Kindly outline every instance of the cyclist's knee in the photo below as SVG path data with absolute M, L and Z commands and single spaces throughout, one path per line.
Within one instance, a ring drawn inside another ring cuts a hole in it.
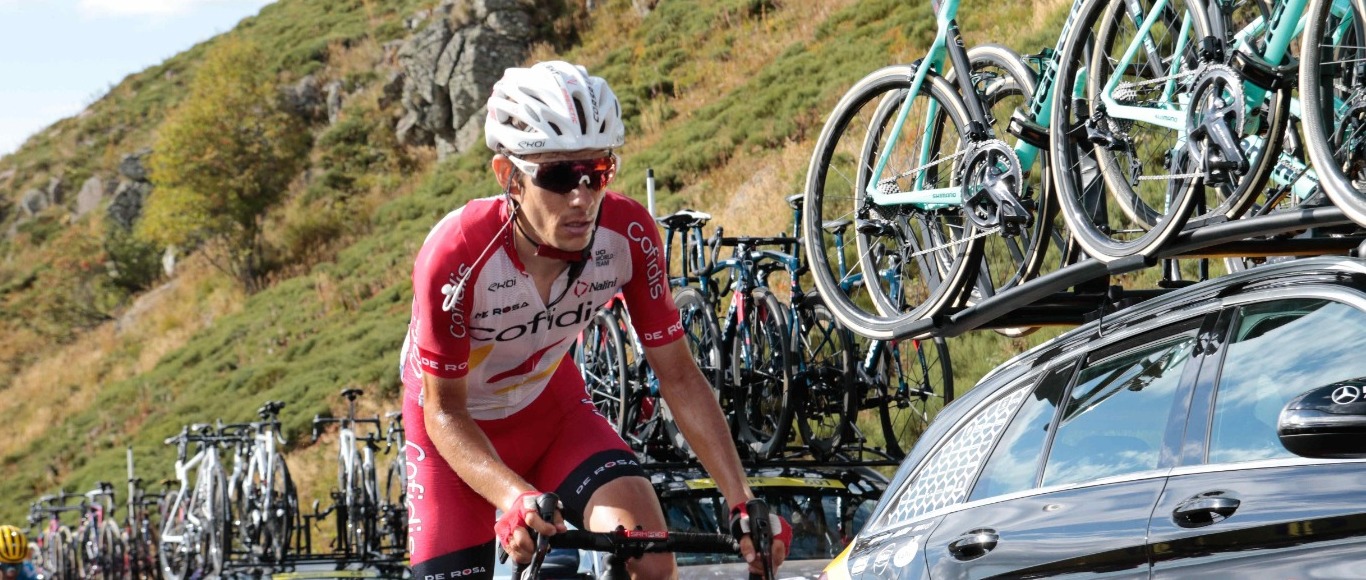
M 654 554 L 646 554 L 643 558 L 630 560 L 627 567 L 633 579 L 642 580 L 671 579 L 679 577 L 675 559 L 672 554 L 662 553 Z
M 665 528 L 665 521 L 657 496 L 648 480 L 641 477 L 623 477 L 614 480 L 597 490 L 587 504 L 584 516 L 584 522 L 588 529 L 595 531 L 610 531 L 620 525 L 630 529 L 640 526 L 648 530 L 661 530 Z

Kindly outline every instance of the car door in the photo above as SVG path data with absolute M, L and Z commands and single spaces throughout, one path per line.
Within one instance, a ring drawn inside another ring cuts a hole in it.
M 1010 369 L 983 382 L 943 411 L 918 442 L 900 469 L 869 521 L 846 552 L 846 571 L 851 578 L 915 580 L 929 578 L 921 547 L 943 513 L 966 500 L 972 482 L 996 440 L 1040 376 L 1038 371 L 1024 372 L 1019 369 Z
M 1276 423 L 1280 410 L 1289 400 L 1315 387 L 1366 376 L 1366 314 L 1361 296 L 1345 288 L 1322 286 L 1317 290 L 1245 296 L 1226 312 L 1217 355 L 1201 372 L 1180 468 L 1174 470 L 1154 512 L 1150 532 L 1154 576 L 1164 578 L 1366 578 L 1366 464 L 1358 460 L 1307 459 L 1290 454 L 1276 437 Z
M 1199 326 L 1214 318 L 1197 317 L 1150 332 L 1102 345 L 1048 373 L 1026 401 L 982 470 L 967 504 L 945 516 L 929 536 L 923 551 L 933 579 L 1086 575 L 1102 572 L 1114 577 L 1147 577 L 1149 564 L 1146 549 L 1147 524 L 1175 458 L 1197 368 Z

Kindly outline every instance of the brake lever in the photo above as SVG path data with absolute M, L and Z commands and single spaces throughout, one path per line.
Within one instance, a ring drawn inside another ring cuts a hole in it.
M 534 580 L 540 577 L 540 570 L 546 555 L 550 549 L 550 543 L 549 536 L 529 530 L 536 544 L 535 550 L 531 563 L 517 576 L 522 580 Z M 537 500 L 537 514 L 544 521 L 553 525 L 559 504 L 558 496 L 553 493 L 543 493 Z
M 771 524 L 768 505 L 760 500 L 752 500 L 746 503 L 746 512 L 749 516 L 750 534 L 756 553 L 761 561 L 763 572 L 762 580 L 774 580 L 772 557 L 773 530 Z

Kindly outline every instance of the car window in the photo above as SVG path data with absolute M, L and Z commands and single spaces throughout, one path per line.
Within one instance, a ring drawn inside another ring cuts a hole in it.
M 1029 386 L 1037 379 L 1037 374 L 1029 377 L 1009 393 L 990 402 L 979 412 L 966 419 L 962 427 L 948 437 L 946 441 L 925 460 L 923 468 L 898 490 L 898 494 L 875 523 L 876 528 L 880 529 L 912 521 L 922 515 L 964 501 L 972 481 L 995 440 L 1030 390 Z
M 1193 331 L 1086 364 L 1079 373 L 1076 383 L 1069 394 L 1046 462 L 1042 485 L 1068 484 L 1157 468 L 1163 437 L 1181 382 L 1183 371 L 1192 354 L 1195 341 Z
M 992 497 L 1035 487 L 1039 468 L 1050 427 L 1076 366 L 1074 362 L 1053 371 L 1042 380 L 1032 394 L 1024 402 L 987 462 L 969 499 L 974 500 Z
M 1234 321 L 1219 379 L 1210 434 L 1208 461 L 1212 463 L 1235 462 L 1293 456 L 1277 440 L 1276 425 L 1280 410 L 1289 400 L 1310 389 L 1339 381 L 1366 376 L 1366 357 L 1361 354 L 1366 341 L 1366 313 L 1350 305 L 1319 299 L 1292 299 L 1263 302 L 1241 306 Z

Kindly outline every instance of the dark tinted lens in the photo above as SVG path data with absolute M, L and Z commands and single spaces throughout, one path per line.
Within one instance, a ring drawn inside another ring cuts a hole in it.
M 611 157 L 596 160 L 541 163 L 534 181 L 537 186 L 561 194 L 566 194 L 583 183 L 593 190 L 601 190 L 612 178 L 615 171 L 615 163 Z

